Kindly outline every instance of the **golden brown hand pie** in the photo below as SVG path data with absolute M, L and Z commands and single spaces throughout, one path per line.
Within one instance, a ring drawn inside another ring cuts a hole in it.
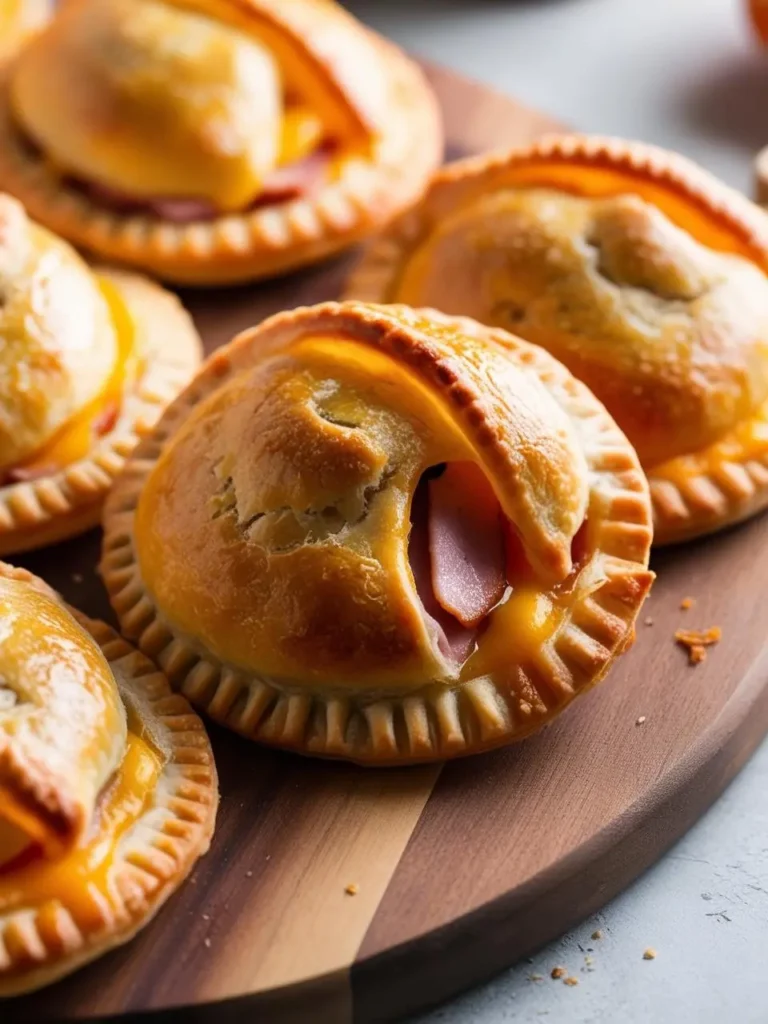
M 104 268 L 91 271 L 68 245 L 30 221 L 17 201 L 0 193 L 0 555 L 22 551 L 73 535 L 98 523 L 104 496 L 136 442 L 154 423 L 165 406 L 190 379 L 200 360 L 200 342 L 191 321 L 177 299 L 143 278 Z
M 51 7 L 50 0 L 0 0 L 0 60 L 5 59 L 42 26 L 50 15 Z
M 41 580 L 0 562 L 0 913 L 0 998 L 44 986 L 132 937 L 182 882 L 199 856 L 206 852 L 213 829 L 218 798 L 215 765 L 203 725 L 182 697 L 171 693 L 165 676 L 107 626 L 69 610 Z
M 175 687 L 219 721 L 253 739 L 309 753 L 383 764 L 438 759 L 490 748 L 534 732 L 603 675 L 633 639 L 633 623 L 652 580 L 647 566 L 652 518 L 646 483 L 633 450 L 599 402 L 551 356 L 505 332 L 400 306 L 329 303 L 275 316 L 216 354 L 142 445 L 118 482 L 105 509 L 103 575 L 123 631 L 163 664 Z
M 368 300 L 430 305 L 511 330 L 551 351 L 603 401 L 636 448 L 650 481 L 657 544 L 704 534 L 753 514 L 768 503 L 768 219 L 761 210 L 686 160 L 653 147 L 602 138 L 554 136 L 522 150 L 462 162 L 440 172 L 424 202 L 373 245 L 349 284 L 348 295 Z
M 49 28 L 21 53 L 0 83 L 0 185 L 20 197 L 37 219 L 76 244 L 110 260 L 143 268 L 169 280 L 201 284 L 226 283 L 269 275 L 318 260 L 379 227 L 418 198 L 442 155 L 442 134 L 435 100 L 420 70 L 395 47 L 371 33 L 330 0 L 70 0 Z

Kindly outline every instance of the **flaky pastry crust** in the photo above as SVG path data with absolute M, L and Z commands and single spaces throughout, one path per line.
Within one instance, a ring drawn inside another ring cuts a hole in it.
M 371 233 L 416 201 L 442 157 L 442 132 L 437 104 L 420 69 L 397 48 L 365 29 L 335 4 L 321 0 L 295 0 L 285 5 L 259 0 L 168 0 L 167 7 L 218 20 L 273 52 L 292 89 L 299 83 L 311 102 L 320 103 L 327 128 L 345 141 L 333 162 L 333 175 L 319 188 L 285 201 L 270 201 L 245 210 L 232 209 L 212 218 L 179 223 L 154 214 L 116 212 L 54 170 L 43 152 L 30 146 L 11 109 L 10 96 L 14 67 L 10 67 L 0 82 L 0 186 L 20 197 L 35 218 L 79 246 L 109 261 L 145 269 L 166 280 L 203 285 L 230 283 L 274 275 L 319 260 Z M 79 80 L 77 59 L 64 50 L 55 25 L 38 45 L 41 73 L 52 76 L 50 95 L 43 88 L 34 105 L 50 120 L 50 107 L 68 89 L 96 93 L 93 83 Z M 134 160 L 112 160 L 110 167 L 141 166 L 141 153 Z M 52 119 L 71 127 L 74 114 Z M 106 109 L 100 117 L 120 116 Z
M 43 26 L 51 14 L 51 0 L 0 0 L 0 61 L 5 60 L 27 40 L 29 36 Z
M 511 329 L 552 352 L 606 404 L 637 449 L 650 482 L 657 545 L 690 539 L 746 518 L 768 505 L 768 441 L 764 426 L 768 396 L 768 221 L 762 210 L 684 158 L 651 146 L 600 137 L 550 136 L 528 147 L 459 162 L 440 171 L 421 205 L 405 215 L 370 247 L 348 284 L 347 296 L 369 301 L 425 303 Z
M 109 802 L 111 793 L 123 782 L 126 710 L 129 735 L 139 735 L 152 746 L 159 765 L 150 793 L 143 792 L 144 803 L 118 838 L 91 877 L 47 884 L 45 871 L 59 872 L 93 842 L 93 819 L 62 849 L 47 849 L 53 859 L 0 870 L 0 998 L 43 987 L 129 939 L 143 927 L 188 874 L 197 858 L 206 852 L 213 830 L 218 799 L 215 764 L 203 725 L 182 697 L 171 692 L 165 675 L 107 626 L 66 608 L 40 579 L 0 562 L 0 600 L 7 606 L 11 645 L 19 630 L 19 649 L 2 650 L 3 670 L 16 658 L 0 689 L 0 797 L 9 783 L 25 778 L 36 787 L 32 805 L 45 822 L 51 794 L 88 793 L 84 808 L 91 820 L 99 797 L 90 784 L 95 770 L 107 785 L 100 800 Z M 71 675 L 36 679 L 37 661 L 53 649 L 69 659 L 58 667 Z M 98 744 L 108 757 L 104 765 L 78 760 L 78 752 L 86 753 L 88 743 Z M 78 708 L 88 721 L 71 714 L 79 692 Z M 24 647 L 36 630 L 38 647 Z M 95 695 L 107 698 L 105 717 Z M 29 717 L 26 701 L 38 705 Z M 6 808 L 0 804 L 0 821 Z M 40 619 L 29 618 L 31 609 Z
M 653 578 L 646 566 L 651 540 L 650 502 L 635 453 L 599 402 L 547 353 L 499 330 L 427 310 L 331 303 L 277 315 L 216 353 L 131 459 L 106 505 L 102 574 L 123 631 L 161 664 L 176 688 L 218 721 L 253 739 L 302 752 L 378 764 L 428 761 L 494 747 L 534 732 L 601 676 L 633 639 L 633 623 Z M 480 468 L 519 540 L 529 575 L 490 622 L 469 660 L 453 660 L 437 638 L 421 600 L 411 550 L 416 489 L 429 467 L 455 461 Z M 588 557 L 579 562 L 573 548 L 584 535 Z
M 7 394 L 0 413 L 0 555 L 36 548 L 80 533 L 98 523 L 105 495 L 138 439 L 152 427 L 162 411 L 192 376 L 201 358 L 201 343 L 191 320 L 176 298 L 145 278 L 109 268 L 88 269 L 67 245 L 30 222 L 16 201 L 0 195 L 0 281 L 4 290 L 0 321 L 5 343 L 0 358 L 0 390 Z M 40 450 L 99 395 L 116 364 L 119 331 L 131 334 L 131 357 L 138 372 L 115 397 L 114 422 L 94 438 L 87 452 L 71 460 L 15 479 L 4 474 Z M 113 301 L 104 300 L 107 289 Z

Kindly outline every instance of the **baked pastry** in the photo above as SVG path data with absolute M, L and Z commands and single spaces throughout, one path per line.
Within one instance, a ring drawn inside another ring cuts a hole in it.
M 0 563 L 0 620 L 4 625 L 0 650 L 0 997 L 40 988 L 133 937 L 180 884 L 209 845 L 218 799 L 215 765 L 204 727 L 182 697 L 172 694 L 163 674 L 108 627 L 70 610 L 39 578 Z
M 139 267 L 176 282 L 211 284 L 255 279 L 316 261 L 364 236 L 417 199 L 442 155 L 442 135 L 436 102 L 420 70 L 395 47 L 371 33 L 330 0 L 70 0 L 49 28 L 22 52 L 0 85 L 0 186 L 22 198 L 33 216 L 71 241 L 109 260 Z
M 548 349 L 601 399 L 634 445 L 649 478 L 654 510 L 656 544 L 663 544 L 705 534 L 752 515 L 768 503 L 768 218 L 763 211 L 690 162 L 655 147 L 597 137 L 553 136 L 523 149 L 461 162 L 440 172 L 423 203 L 372 246 L 349 284 L 348 295 L 364 300 L 429 305 L 508 329 Z
M 600 678 L 633 638 L 633 623 L 650 585 L 651 514 L 646 482 L 630 445 L 592 394 L 544 351 L 501 331 L 400 306 L 328 303 L 274 316 L 215 354 L 138 450 L 106 503 L 102 574 L 123 631 L 163 665 L 175 687 L 219 722 L 251 738 L 298 751 L 377 764 L 434 760 L 483 750 L 529 735 Z
M 98 523 L 104 496 L 136 442 L 154 423 L 165 406 L 190 379 L 200 360 L 200 341 L 188 315 L 173 296 L 141 277 L 106 269 L 90 270 L 68 245 L 30 221 L 17 201 L 0 193 L 0 555 L 22 551 L 74 535 Z
M 0 61 L 6 58 L 28 39 L 30 35 L 41 27 L 49 17 L 51 7 L 50 0 L 0 0 Z

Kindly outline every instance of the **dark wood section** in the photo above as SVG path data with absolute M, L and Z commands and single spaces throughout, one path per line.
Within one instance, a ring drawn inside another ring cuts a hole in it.
M 544 734 L 506 751 L 436 767 L 379 772 L 297 758 L 259 748 L 215 727 L 211 731 L 221 779 L 222 802 L 214 844 L 189 881 L 135 941 L 45 992 L 1 1006 L 0 1021 L 42 1022 L 105 1019 L 200 1022 L 377 1021 L 435 1002 L 505 966 L 594 910 L 644 869 L 688 827 L 730 780 L 768 728 L 768 604 L 762 600 L 762 582 L 768 574 L 768 516 L 717 539 L 660 555 L 654 566 L 661 575 L 639 626 L 638 645 L 602 686 L 579 702 Z M 337 296 L 352 255 L 311 271 L 254 287 L 184 294 L 210 350 L 277 310 Z M 556 126 L 550 119 L 444 71 L 428 69 L 447 114 L 449 156 L 524 141 Z M 97 532 L 21 560 L 91 615 L 112 618 L 95 571 L 100 537 Z M 722 625 L 723 641 L 694 669 L 672 639 L 675 627 Z M 692 610 L 679 608 L 687 595 L 697 599 Z M 350 881 L 360 885 L 356 897 L 343 892 Z

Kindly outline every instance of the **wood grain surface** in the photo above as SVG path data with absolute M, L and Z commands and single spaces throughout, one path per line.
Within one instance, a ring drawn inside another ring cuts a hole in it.
M 517 747 L 439 767 L 377 771 L 299 758 L 259 747 L 211 726 L 223 800 L 214 844 L 190 880 L 135 941 L 47 991 L 0 1006 L 0 1021 L 94 1020 L 118 1014 L 121 1020 L 228 1022 L 282 1021 L 384 1021 L 450 996 L 535 949 L 599 907 L 658 857 L 722 791 L 768 729 L 768 606 L 761 594 L 768 570 L 768 516 L 715 539 L 664 553 L 654 561 L 659 578 L 639 627 L 638 643 L 603 685 L 582 699 L 547 731 Z M 280 309 L 337 296 L 351 256 L 306 273 L 256 287 L 184 295 L 211 350 L 241 329 Z M 518 142 L 557 126 L 551 120 L 443 70 L 428 69 L 446 112 L 450 156 Z M 96 570 L 100 537 L 96 534 L 25 558 L 23 563 L 49 580 L 88 614 L 111 618 Z M 672 639 L 677 626 L 706 627 L 720 624 L 724 640 L 694 669 Z M 679 606 L 687 595 L 696 599 L 690 611 Z

